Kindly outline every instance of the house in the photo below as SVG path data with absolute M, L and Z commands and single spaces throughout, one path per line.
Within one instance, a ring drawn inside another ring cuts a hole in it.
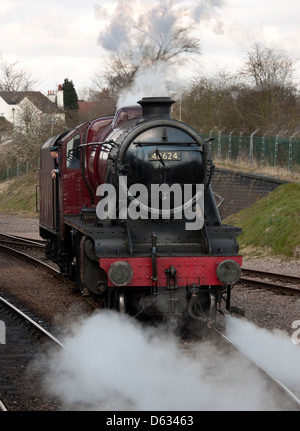
M 97 102 L 79 101 L 78 102 L 78 119 L 83 122 L 96 117 L 97 115 L 97 109 L 98 105 Z
M 48 94 L 47 97 L 51 102 L 56 104 L 59 108 L 64 109 L 64 101 L 63 97 L 64 91 L 63 93 L 62 85 L 58 85 L 57 89 L 56 91 L 52 90 L 48 90 Z
M 43 124 L 48 124 L 65 123 L 65 116 L 64 111 L 40 92 L 36 91 L 0 91 L 0 117 L 4 117 L 8 121 L 16 128 L 28 130 Z

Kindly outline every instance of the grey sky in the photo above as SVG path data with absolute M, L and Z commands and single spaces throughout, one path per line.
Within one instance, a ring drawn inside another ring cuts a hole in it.
M 121 0 L 28 0 L 0 0 L 0 54 L 9 61 L 19 61 L 28 66 L 39 80 L 39 90 L 45 93 L 53 89 L 66 78 L 73 80 L 76 90 L 89 85 L 93 76 L 101 61 L 110 52 L 99 45 L 99 36 L 104 48 L 116 49 L 120 43 L 119 39 L 111 40 L 110 35 L 117 34 L 125 42 L 127 36 L 129 17 L 135 16 L 142 12 L 149 2 L 144 0 L 134 0 L 130 2 Z M 192 7 L 194 21 L 197 26 L 197 36 L 201 39 L 202 52 L 201 61 L 204 73 L 209 73 L 217 68 L 226 68 L 234 70 L 239 66 L 246 51 L 255 40 L 269 47 L 286 50 L 289 57 L 296 61 L 300 56 L 300 28 L 299 24 L 300 6 L 299 0 L 213 0 L 176 0 L 181 6 Z M 118 29 L 116 20 L 111 20 L 112 16 L 124 21 L 124 26 Z M 122 9 L 127 3 L 127 9 Z

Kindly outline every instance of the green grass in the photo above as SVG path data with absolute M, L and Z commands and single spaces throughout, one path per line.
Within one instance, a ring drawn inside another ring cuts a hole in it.
M 36 217 L 39 215 L 36 211 L 36 184 L 38 184 L 38 172 L 33 172 L 29 174 L 21 176 L 15 179 L 0 183 L 0 214 L 17 215 L 25 217 Z
M 291 258 L 296 247 L 300 247 L 300 183 L 291 183 L 282 185 L 269 194 L 267 197 L 263 198 L 250 207 L 243 210 L 236 214 L 226 218 L 223 223 L 236 225 L 243 229 L 243 234 L 238 239 L 240 246 L 241 253 L 248 253 L 276 255 L 280 255 Z

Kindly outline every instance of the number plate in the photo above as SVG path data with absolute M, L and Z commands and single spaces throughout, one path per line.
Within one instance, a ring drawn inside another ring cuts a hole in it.
M 164 161 L 180 161 L 181 159 L 181 152 L 179 151 L 159 151 L 159 155 L 156 151 L 151 151 L 153 152 L 149 152 L 148 157 L 150 161 L 160 161 L 161 159 Z

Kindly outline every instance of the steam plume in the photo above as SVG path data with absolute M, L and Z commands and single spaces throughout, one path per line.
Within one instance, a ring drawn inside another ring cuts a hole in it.
M 174 411 L 183 410 L 187 411 L 200 410 L 276 410 L 282 407 L 258 372 L 242 357 L 238 354 L 229 355 L 210 342 L 195 343 L 186 353 L 181 342 L 161 329 L 145 329 L 139 323 L 125 315 L 106 311 L 102 311 L 74 325 L 70 333 L 63 341 L 69 351 L 50 353 L 49 367 L 45 372 L 45 387 L 48 393 L 53 394 L 60 398 L 64 408 L 70 409 L 117 410 L 165 410 Z M 255 345 L 260 346 L 271 341 L 273 337 L 279 351 L 284 350 L 287 355 L 285 364 L 289 363 L 295 353 L 299 365 L 299 352 L 289 351 L 288 340 L 283 335 L 279 337 L 268 332 L 263 333 L 255 327 L 238 319 L 229 321 L 229 333 L 243 333 L 246 344 L 252 345 L 251 331 L 255 337 Z M 292 367 L 290 377 L 295 378 L 296 368 Z M 285 371 L 289 374 L 289 367 L 285 366 Z

